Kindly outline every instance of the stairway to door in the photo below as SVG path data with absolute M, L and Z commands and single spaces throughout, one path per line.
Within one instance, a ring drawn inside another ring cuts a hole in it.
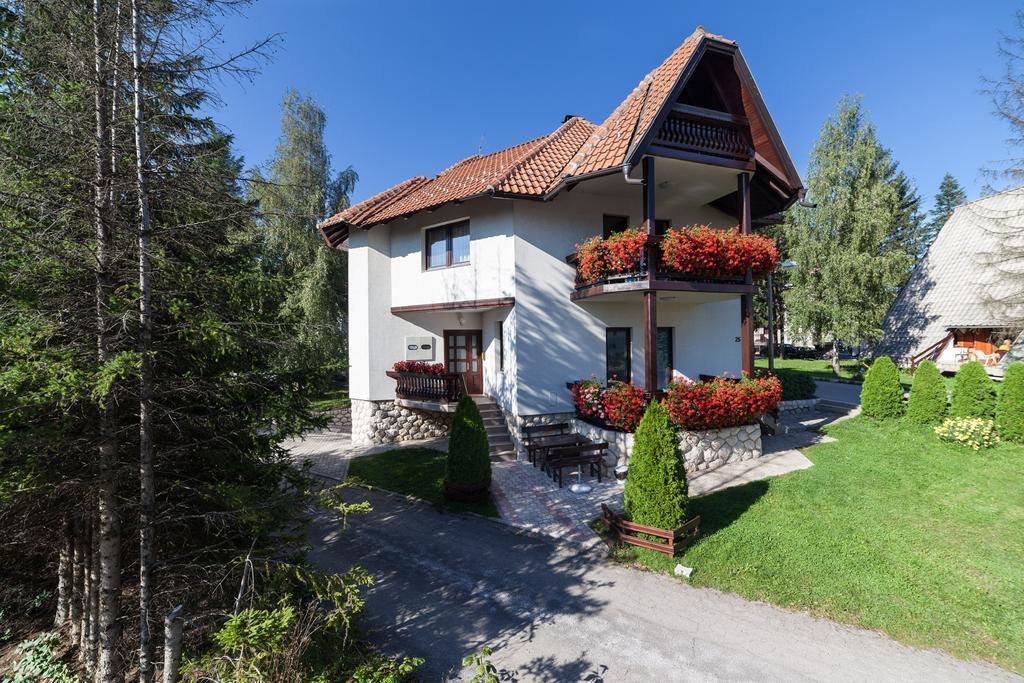
M 515 448 L 508 431 L 504 416 L 497 404 L 489 397 L 481 395 L 473 395 L 473 399 L 480 411 L 487 434 L 490 448 L 491 462 L 512 461 L 517 459 Z

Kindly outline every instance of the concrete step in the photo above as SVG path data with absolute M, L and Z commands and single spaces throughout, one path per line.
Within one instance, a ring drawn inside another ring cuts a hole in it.
M 844 414 L 853 410 L 859 406 L 855 404 L 838 401 L 825 399 L 820 399 L 816 407 L 817 411 Z

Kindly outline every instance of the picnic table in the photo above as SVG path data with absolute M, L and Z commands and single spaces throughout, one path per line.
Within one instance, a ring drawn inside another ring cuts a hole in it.
M 599 483 L 602 479 L 602 469 L 604 456 L 608 448 L 608 442 L 594 442 L 588 439 L 583 439 L 583 442 L 578 444 L 552 447 L 547 453 L 545 465 L 551 475 L 558 483 L 560 489 L 563 485 L 563 468 L 568 467 L 580 467 L 588 465 L 591 475 L 596 474 Z

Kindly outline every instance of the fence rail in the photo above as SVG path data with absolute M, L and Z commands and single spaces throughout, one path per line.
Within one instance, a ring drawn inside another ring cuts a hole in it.
M 462 375 L 458 373 L 445 373 L 435 374 L 387 371 L 387 375 L 396 380 L 396 396 L 403 399 L 438 402 L 458 402 L 464 394 L 464 384 Z

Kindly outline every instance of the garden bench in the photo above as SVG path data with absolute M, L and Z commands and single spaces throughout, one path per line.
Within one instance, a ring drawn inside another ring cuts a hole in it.
M 565 467 L 580 467 L 584 465 L 589 465 L 591 474 L 595 474 L 601 483 L 604 456 L 608 448 L 608 444 L 604 442 L 599 443 L 589 442 L 577 445 L 554 447 L 550 449 L 544 462 L 544 466 L 551 475 L 558 483 L 560 489 L 563 485 L 563 476 L 562 472 Z
M 543 462 L 545 452 L 553 446 L 574 445 L 581 443 L 584 437 L 574 432 L 568 433 L 562 433 L 543 436 L 532 436 L 525 444 L 529 460 L 535 467 L 538 461 Z

